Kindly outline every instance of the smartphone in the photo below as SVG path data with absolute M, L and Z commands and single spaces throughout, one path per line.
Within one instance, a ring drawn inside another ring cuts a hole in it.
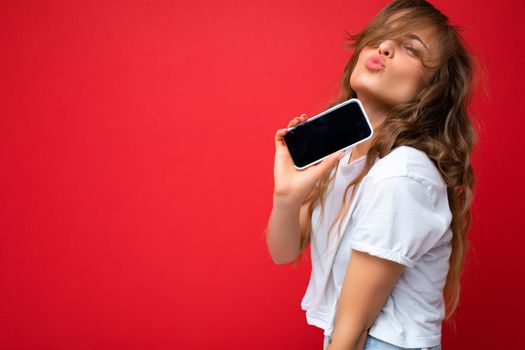
M 368 117 L 360 101 L 356 98 L 352 98 L 332 107 L 300 124 L 287 129 L 284 139 L 293 160 L 294 165 L 296 169 L 301 170 L 317 163 L 337 151 L 344 150 L 365 141 L 373 136 L 373 129 Z

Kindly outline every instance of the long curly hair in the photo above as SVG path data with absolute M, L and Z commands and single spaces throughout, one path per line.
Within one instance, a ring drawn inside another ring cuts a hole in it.
M 341 79 L 339 95 L 327 104 L 326 109 L 356 96 L 350 85 L 350 78 L 360 53 L 364 47 L 377 45 L 387 39 L 399 40 L 414 29 L 430 25 L 437 28 L 440 55 L 439 64 L 432 66 L 420 55 L 423 68 L 431 70 L 431 78 L 412 101 L 400 104 L 390 109 L 384 121 L 376 128 L 362 172 L 345 188 L 340 212 L 331 224 L 329 233 L 335 223 L 339 221 L 338 238 L 341 236 L 342 219 L 348 211 L 347 199 L 349 190 L 353 185 L 352 198 L 361 181 L 378 158 L 382 158 L 397 146 L 408 145 L 425 152 L 436 166 L 447 186 L 448 200 L 452 215 L 451 228 L 453 235 L 451 242 L 452 251 L 449 260 L 449 270 L 443 292 L 446 310 L 445 320 L 453 314 L 459 303 L 461 287 L 460 280 L 463 270 L 465 257 L 470 245 L 468 233 L 471 222 L 470 206 L 473 200 L 473 190 L 475 179 L 471 161 L 473 147 L 477 140 L 477 133 L 469 117 L 469 107 L 473 93 L 475 61 L 460 38 L 460 28 L 449 23 L 449 19 L 431 4 L 423 0 L 398 0 L 390 3 L 381 10 L 362 31 L 356 34 L 347 33 L 347 42 L 343 47 L 355 50 L 346 65 Z M 301 234 L 301 247 L 305 247 L 309 241 L 312 228 L 311 218 L 316 202 L 320 203 L 320 217 L 323 218 L 325 193 L 336 175 L 333 168 L 324 175 L 302 204 L 308 203 L 308 222 Z M 295 267 L 305 255 L 304 248 L 301 254 L 293 263 Z M 395 27 L 386 24 L 397 23 Z

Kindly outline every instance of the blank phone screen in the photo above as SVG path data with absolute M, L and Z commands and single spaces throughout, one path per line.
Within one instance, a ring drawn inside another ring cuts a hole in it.
M 360 104 L 354 100 L 341 106 L 318 117 L 314 117 L 299 125 L 287 131 L 284 137 L 285 142 L 296 166 L 301 168 L 311 164 L 337 151 L 357 143 L 368 137 L 373 133 Z

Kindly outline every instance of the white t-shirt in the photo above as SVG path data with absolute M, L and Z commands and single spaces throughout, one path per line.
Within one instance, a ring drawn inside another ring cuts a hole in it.
M 369 331 L 372 336 L 398 346 L 412 348 L 436 346 L 441 343 L 441 327 L 445 311 L 442 293 L 449 266 L 452 233 L 450 226 L 452 215 L 449 206 L 446 186 L 437 168 L 424 152 L 412 147 L 403 145 L 395 148 L 382 159 L 378 159 L 358 187 L 348 213 L 343 219 L 342 236 L 337 240 L 338 222 L 334 225 L 327 242 L 328 229 L 341 207 L 343 192 L 349 182 L 358 175 L 365 163 L 366 155 L 349 163 L 351 151 L 339 161 L 335 181 L 326 191 L 324 219 L 320 222 L 320 204 L 316 204 L 312 213 L 312 229 L 310 240 L 312 271 L 307 289 L 301 303 L 302 309 L 306 311 L 307 323 L 324 329 L 324 335 L 332 335 L 337 304 L 352 249 L 397 262 L 406 266 L 403 272 Z M 352 187 L 348 193 L 346 203 L 350 198 Z

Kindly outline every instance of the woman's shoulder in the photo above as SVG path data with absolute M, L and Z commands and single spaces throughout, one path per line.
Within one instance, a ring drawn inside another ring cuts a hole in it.
M 416 211 L 427 209 L 427 213 L 432 211 L 440 219 L 440 228 L 444 230 L 449 227 L 452 217 L 448 199 L 448 189 L 438 169 L 425 152 L 410 146 L 403 145 L 397 147 L 384 157 L 377 160 L 363 180 L 363 194 L 359 200 L 371 203 L 363 207 L 373 207 L 375 211 L 384 207 L 394 207 L 399 204 L 404 208 L 411 208 Z
M 376 160 L 376 162 L 369 172 L 369 176 L 373 179 L 374 182 L 393 177 L 407 177 L 419 182 L 423 185 L 430 191 L 442 190 L 446 191 L 446 185 L 438 169 L 434 163 L 425 152 L 414 147 L 406 145 L 401 145 L 393 149 L 384 157 Z

